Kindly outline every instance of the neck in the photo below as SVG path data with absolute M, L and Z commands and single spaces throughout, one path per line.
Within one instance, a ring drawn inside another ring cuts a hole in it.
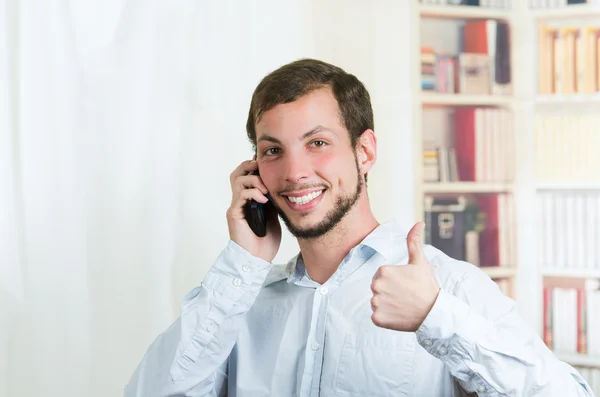
M 342 261 L 352 248 L 356 246 L 379 225 L 367 204 L 364 208 L 356 207 L 346 215 L 338 225 L 325 235 L 315 239 L 299 239 L 298 241 L 303 261 L 307 271 L 312 280 L 321 284 L 325 283 L 336 270 Z

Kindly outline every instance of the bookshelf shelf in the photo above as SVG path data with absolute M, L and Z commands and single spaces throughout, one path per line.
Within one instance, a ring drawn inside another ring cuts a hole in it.
M 589 18 L 596 18 L 600 17 L 600 5 L 579 4 L 575 5 L 571 5 L 563 7 L 551 9 L 532 10 L 531 12 L 534 19 L 540 20 L 549 19 L 557 19 L 580 18 L 584 17 Z
M 600 270 L 589 269 L 557 268 L 544 268 L 541 273 L 545 277 L 570 278 L 595 279 L 600 279 Z
M 595 94 L 573 94 L 569 95 L 565 94 L 545 95 L 540 95 L 536 96 L 535 101 L 536 105 L 567 105 L 571 104 L 575 105 L 590 104 L 595 104 L 600 106 L 600 92 Z
M 469 6 L 454 6 L 450 5 L 446 6 L 430 6 L 422 5 L 420 8 L 420 16 L 424 18 L 462 19 L 500 19 L 507 20 L 511 18 L 512 16 L 511 10 L 489 8 Z
M 592 180 L 588 181 L 584 181 L 544 182 L 538 182 L 535 188 L 539 191 L 600 191 L 600 181 Z
M 488 267 L 480 267 L 480 269 L 486 273 L 489 277 L 493 279 L 502 278 L 506 278 L 515 277 L 517 273 L 517 269 L 515 267 L 503 266 L 490 266 Z
M 568 363 L 571 365 L 576 366 L 589 367 L 596 368 L 600 368 L 600 357 L 589 356 L 584 354 L 579 354 L 559 353 L 555 352 L 555 353 L 559 359 Z
M 443 182 L 439 183 L 433 182 L 423 183 L 423 189 L 424 193 L 494 193 L 511 192 L 513 189 L 513 185 L 505 183 L 472 182 Z
M 513 104 L 514 100 L 512 96 L 488 95 L 478 95 L 456 94 L 432 93 L 421 93 L 421 101 L 423 105 L 428 106 L 509 106 Z

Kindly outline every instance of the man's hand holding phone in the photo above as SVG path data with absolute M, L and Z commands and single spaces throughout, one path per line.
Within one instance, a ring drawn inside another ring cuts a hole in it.
M 265 204 L 270 200 L 265 196 L 269 193 L 260 176 L 253 174 L 259 169 L 256 161 L 243 161 L 230 175 L 230 180 L 232 191 L 232 200 L 231 205 L 227 211 L 227 219 L 230 239 L 253 255 L 269 262 L 273 260 L 279 249 L 282 235 L 281 228 L 276 212 L 269 206 L 265 206 L 265 216 L 267 220 L 267 229 L 265 237 L 258 237 L 251 228 L 246 218 L 247 214 L 246 207 L 252 200 Z

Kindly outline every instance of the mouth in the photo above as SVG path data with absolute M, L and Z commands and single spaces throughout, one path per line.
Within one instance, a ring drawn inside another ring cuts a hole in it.
M 286 197 L 286 202 L 291 209 L 297 211 L 304 211 L 315 208 L 322 199 L 323 195 L 321 194 L 326 190 L 324 189 L 308 192 L 288 193 L 282 196 Z

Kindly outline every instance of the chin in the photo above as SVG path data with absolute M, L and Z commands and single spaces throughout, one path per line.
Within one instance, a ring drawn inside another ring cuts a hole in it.
M 288 222 L 291 227 L 296 230 L 301 231 L 308 231 L 318 227 L 322 220 L 317 220 L 309 219 L 308 220 L 309 216 L 303 215 L 305 216 L 296 217 L 296 219 L 290 220 Z
M 314 202 L 312 209 L 309 205 L 302 207 L 297 207 L 298 211 L 294 211 L 290 206 L 284 207 L 285 211 L 277 205 L 278 209 L 278 213 L 292 235 L 297 238 L 310 239 L 318 238 L 324 236 L 332 230 L 341 222 L 357 203 L 363 186 L 358 182 L 355 192 L 338 195 L 332 202 L 332 197 L 328 194 L 321 194 L 320 201 Z
M 331 219 L 331 217 L 326 215 L 317 216 L 317 214 L 313 213 L 312 214 L 296 215 L 294 221 L 286 217 L 282 217 L 283 220 L 290 233 L 296 238 L 309 239 L 313 239 L 321 237 L 330 232 L 342 219 Z

